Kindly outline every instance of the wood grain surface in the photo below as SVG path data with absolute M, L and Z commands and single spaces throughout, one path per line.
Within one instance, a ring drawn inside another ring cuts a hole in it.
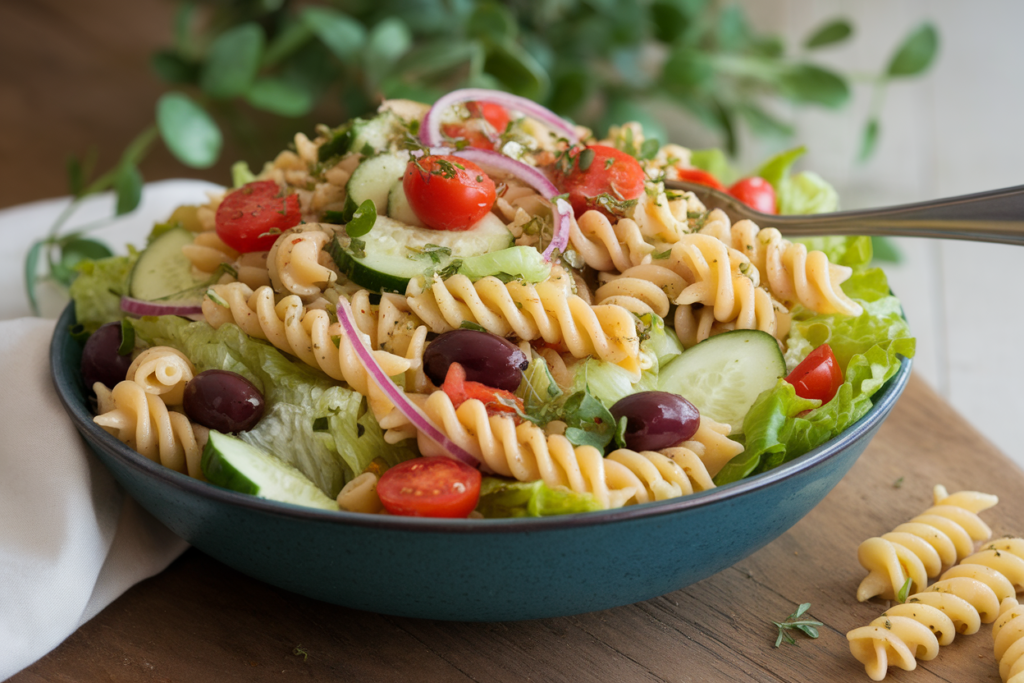
M 872 620 L 886 608 L 886 602 L 856 603 L 855 590 L 865 573 L 856 561 L 856 548 L 863 539 L 886 532 L 930 506 L 933 484 L 996 493 L 1001 504 L 982 514 L 997 536 L 1024 534 L 1024 475 L 920 381 L 915 378 L 866 452 L 827 498 L 793 529 L 751 557 L 701 583 L 644 603 L 573 617 L 509 623 L 451 623 L 382 616 L 310 600 L 250 579 L 191 549 L 163 573 L 131 589 L 42 660 L 11 679 L 12 683 L 75 681 L 227 681 L 313 680 L 450 682 L 457 681 L 773 682 L 869 681 L 859 663 L 850 655 L 845 633 Z M 889 681 L 997 683 L 998 677 L 988 624 L 977 635 L 961 636 L 914 672 L 890 671 Z M 809 614 L 825 624 L 816 641 L 797 634 L 798 646 L 773 647 L 777 631 L 771 622 L 783 620 L 801 602 L 813 603 Z

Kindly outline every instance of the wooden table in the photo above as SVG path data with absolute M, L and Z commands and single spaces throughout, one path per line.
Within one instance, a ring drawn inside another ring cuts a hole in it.
M 845 632 L 870 621 L 885 609 L 885 602 L 858 603 L 853 594 L 865 572 L 856 561 L 856 546 L 865 538 L 883 533 L 929 507 L 933 484 L 996 493 L 1002 501 L 983 515 L 997 536 L 1024 534 L 1024 473 L 975 431 L 920 380 L 914 379 L 862 458 L 825 500 L 794 528 L 750 558 L 696 585 L 643 603 L 580 616 L 514 623 L 449 623 L 383 616 L 317 602 L 252 580 L 191 549 L 163 573 L 134 587 L 43 659 L 11 679 L 12 683 L 47 681 L 264 681 L 281 679 L 444 682 L 455 681 L 765 681 L 780 682 L 869 681 L 849 652 Z M 892 669 L 888 681 L 998 682 L 989 626 L 975 635 L 962 636 L 912 673 Z M 809 614 L 825 624 L 816 641 L 797 634 L 799 646 L 773 647 L 777 631 L 771 622 L 783 620 L 801 602 L 813 603 Z

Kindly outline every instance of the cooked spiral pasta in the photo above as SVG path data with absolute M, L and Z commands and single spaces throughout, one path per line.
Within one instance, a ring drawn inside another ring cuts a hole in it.
M 690 231 L 688 216 L 690 208 L 686 194 L 670 200 L 659 183 L 655 190 L 642 195 L 630 215 L 644 237 L 649 241 L 656 241 L 671 244 Z
M 615 508 L 631 502 L 641 503 L 680 496 L 715 487 L 700 454 L 717 447 L 718 443 L 706 444 L 698 440 L 702 435 L 698 433 L 693 440 L 659 452 L 618 449 L 606 458 L 593 446 L 575 446 L 560 434 L 549 434 L 534 424 L 525 422 L 517 426 L 512 416 L 489 416 L 483 403 L 475 399 L 467 400 L 456 409 L 445 391 L 436 391 L 423 402 L 424 412 L 447 436 L 498 474 L 527 482 L 542 479 L 546 485 L 568 487 L 571 491 L 592 493 L 602 509 Z M 436 454 L 437 447 L 421 435 L 418 446 L 424 455 Z M 712 435 L 720 435 L 720 425 L 709 425 Z
M 562 343 L 574 357 L 581 358 L 592 355 L 617 364 L 639 377 L 641 366 L 639 358 L 639 341 L 634 317 L 625 308 L 609 305 L 591 306 L 571 292 L 571 278 L 559 268 L 553 268 L 549 279 L 535 285 L 517 281 L 505 284 L 495 277 L 485 277 L 474 283 L 465 275 L 455 275 L 446 280 L 436 276 L 428 289 L 415 279 L 411 281 L 407 293 L 408 306 L 435 333 L 459 328 L 466 321 L 480 325 L 489 332 L 503 337 L 513 333 L 520 339 L 528 341 L 540 339 L 552 344 Z
M 186 416 L 177 412 L 170 411 L 160 395 L 148 393 L 141 384 L 131 380 L 119 382 L 111 391 L 99 382 L 94 385 L 99 401 L 100 413 L 92 419 L 108 432 L 140 454 L 166 467 L 199 479 L 203 478 L 201 467 L 202 447 L 200 441 L 205 442 L 206 429 L 192 424 Z
M 378 477 L 372 472 L 364 472 L 350 481 L 342 488 L 337 497 L 337 502 L 341 510 L 374 514 L 381 512 L 383 506 L 376 491 Z
M 1024 671 L 1024 663 L 1020 662 L 1024 645 L 1013 645 L 1013 641 L 1024 635 L 1024 612 L 1016 612 L 1015 591 L 1024 588 L 1024 539 L 1005 539 L 989 544 L 980 552 L 965 559 L 962 564 L 950 569 L 932 586 L 908 597 L 905 603 L 890 608 L 868 626 L 855 629 L 847 634 L 852 654 L 864 664 L 869 677 L 877 681 L 883 680 L 890 665 L 912 671 L 916 666 L 916 659 L 929 660 L 938 655 L 939 647 L 951 643 L 956 633 L 970 635 L 980 630 L 981 624 L 996 621 L 993 630 L 996 656 L 1004 682 Z M 1019 683 L 1024 675 L 1013 681 Z
M 193 268 L 193 275 L 200 279 L 209 277 L 222 264 L 232 264 L 238 259 L 239 253 L 224 243 L 217 234 L 215 230 L 208 230 L 196 234 L 192 244 L 187 244 L 182 247 L 182 253 L 191 261 Z
M 786 304 L 798 303 L 817 313 L 838 313 L 850 316 L 860 315 L 863 309 L 842 291 L 840 285 L 852 275 L 851 268 L 830 263 L 826 255 L 819 251 L 808 251 L 804 245 L 788 241 L 774 228 L 761 229 L 750 220 L 742 220 L 728 228 L 721 221 L 703 226 L 700 233 L 714 236 L 748 257 L 758 270 L 761 280 L 775 298 Z
M 935 505 L 913 519 L 881 537 L 866 539 L 858 549 L 858 560 L 869 572 L 858 588 L 857 600 L 864 601 L 876 596 L 893 600 L 909 576 L 912 582 L 912 590 L 923 590 L 927 585 L 928 579 L 939 574 L 942 567 L 954 565 L 959 559 L 971 554 L 975 541 L 989 539 L 992 530 L 975 514 L 996 505 L 998 497 L 987 494 L 965 491 L 948 496 L 944 487 L 936 486 L 933 496 Z
M 279 349 L 324 372 L 333 379 L 344 381 L 353 389 L 367 398 L 372 412 L 382 427 L 396 430 L 391 437 L 397 440 L 412 436 L 412 428 L 405 419 L 398 419 L 399 414 L 378 386 L 370 381 L 366 369 L 357 358 L 352 345 L 338 323 L 332 323 L 327 311 L 319 309 L 306 309 L 299 297 L 290 294 L 276 303 L 271 287 L 262 287 L 254 291 L 240 282 L 213 286 L 204 298 L 202 307 L 205 320 L 216 329 L 226 323 L 233 323 L 250 336 L 266 340 Z M 370 343 L 377 361 L 388 376 L 400 375 L 410 370 L 416 361 L 422 364 L 422 346 L 410 346 L 407 353 L 416 354 L 413 360 L 382 350 L 371 338 Z M 364 304 L 353 307 L 365 313 L 370 312 L 369 299 L 366 295 Z M 385 417 L 393 418 L 385 425 Z M 418 337 L 425 340 L 425 331 Z
M 664 319 L 668 314 L 671 305 L 687 286 L 686 280 L 670 269 L 659 265 L 648 264 L 627 268 L 619 275 L 602 273 L 600 279 L 603 283 L 595 293 L 594 298 L 596 304 L 612 304 L 620 306 L 638 315 L 652 312 Z
M 165 346 L 156 346 L 143 351 L 134 359 L 127 372 L 126 377 L 140 385 L 148 394 L 159 395 L 167 405 L 181 405 L 186 384 L 195 376 L 195 368 L 189 359 L 181 352 L 173 348 Z
M 328 255 L 322 250 L 331 239 L 331 234 L 320 228 L 319 224 L 306 224 L 286 231 L 275 242 L 268 255 L 268 266 L 270 281 L 277 292 L 294 294 L 306 299 L 320 295 L 328 287 L 337 280 L 338 274 L 324 263 L 329 262 L 333 265 Z
M 654 246 L 646 242 L 637 223 L 632 218 L 622 218 L 613 225 L 606 216 L 595 210 L 590 210 L 570 222 L 570 242 L 588 266 L 603 272 L 617 271 L 622 272 L 631 267 L 650 261 Z

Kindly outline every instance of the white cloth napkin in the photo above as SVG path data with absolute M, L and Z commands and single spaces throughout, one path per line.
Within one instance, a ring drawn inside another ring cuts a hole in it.
M 160 572 L 187 548 L 187 544 L 129 498 L 85 444 L 59 402 L 50 375 L 48 354 L 55 321 L 17 316 L 29 315 L 21 271 L 23 259 L 30 242 L 43 234 L 66 203 L 65 198 L 0 211 L 0 235 L 5 241 L 0 261 L 0 321 L 0 489 L 0 682 L 45 655 L 134 584 Z M 128 241 L 141 246 L 153 222 L 165 219 L 178 204 L 202 202 L 209 184 L 190 181 L 169 181 L 147 185 L 140 209 L 96 234 L 120 254 Z M 83 207 L 78 224 L 113 213 L 111 196 L 92 199 Z M 48 313 L 55 316 L 62 304 L 51 297 Z

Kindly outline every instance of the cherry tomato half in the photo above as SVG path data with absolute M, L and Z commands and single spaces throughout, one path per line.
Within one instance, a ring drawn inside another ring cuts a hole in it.
M 842 371 L 829 345 L 823 344 L 811 352 L 786 378 L 787 382 L 794 385 L 797 395 L 803 398 L 821 400 L 823 404 L 828 403 L 836 394 L 843 381 Z
M 612 147 L 601 145 L 591 145 L 583 149 L 572 149 L 569 154 L 570 164 L 568 169 L 555 167 L 555 183 L 562 191 L 568 193 L 570 203 L 577 218 L 591 208 L 613 218 L 615 202 L 635 200 L 643 194 L 646 176 L 638 161 L 633 156 Z
M 301 223 L 301 210 L 298 196 L 294 194 L 285 195 L 274 180 L 250 182 L 226 195 L 215 215 L 216 231 L 221 240 L 236 251 L 244 253 L 269 250 L 282 232 Z
M 500 105 L 489 102 L 468 102 L 467 108 L 473 116 L 485 119 L 492 127 L 496 133 L 501 134 L 505 131 L 511 119 L 510 115 L 506 109 Z
M 496 189 L 493 180 L 478 166 L 472 162 L 453 155 L 431 155 L 409 161 L 403 181 L 403 187 L 410 205 L 417 216 L 427 227 L 435 230 L 462 231 L 469 229 L 486 215 L 496 199 Z
M 511 415 L 517 424 L 521 423 L 518 413 L 525 411 L 523 401 L 511 392 L 491 387 L 479 382 L 465 380 L 467 375 L 465 370 L 460 363 L 454 362 L 449 365 L 445 379 L 441 388 L 452 401 L 453 405 L 457 408 L 467 400 L 474 399 L 482 401 L 489 416 L 500 415 Z
M 696 184 L 705 185 L 721 191 L 725 191 L 725 187 L 721 184 L 715 176 L 704 170 L 697 168 L 681 168 L 677 167 L 676 171 L 679 180 Z
M 445 136 L 454 140 L 465 140 L 471 147 L 490 150 L 494 150 L 500 134 L 505 131 L 511 119 L 507 110 L 499 105 L 487 102 L 468 102 L 466 106 L 472 118 L 460 123 L 447 123 L 442 125 L 442 130 Z
M 446 456 L 429 456 L 410 459 L 390 468 L 380 477 L 377 487 L 377 493 L 386 510 L 393 515 L 424 517 L 465 518 L 474 510 L 479 499 L 482 473 L 472 467 Z
M 445 136 L 454 140 L 463 140 L 467 141 L 470 147 L 481 149 L 492 150 L 495 148 L 495 143 L 481 128 L 476 121 L 470 121 L 465 123 L 447 123 L 442 125 L 442 130 Z
M 757 211 L 768 214 L 776 215 L 776 194 L 774 188 L 767 180 L 757 176 L 743 179 L 732 185 L 728 190 L 730 194 Z

